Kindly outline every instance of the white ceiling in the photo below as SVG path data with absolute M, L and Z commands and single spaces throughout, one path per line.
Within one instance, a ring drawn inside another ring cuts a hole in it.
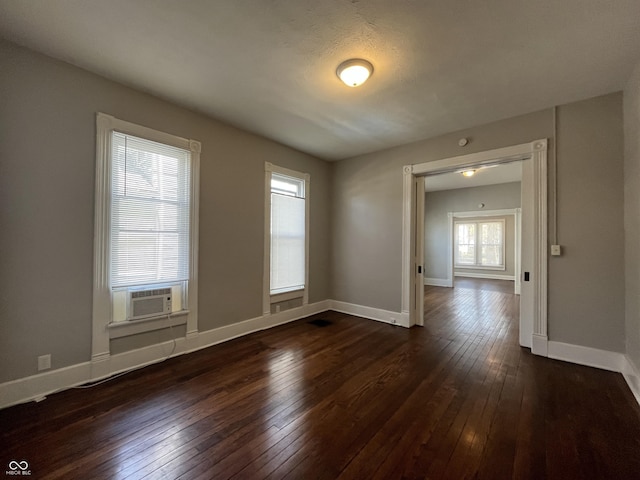
M 115 80 L 207 114 L 218 119 L 326 159 L 340 159 L 622 89 L 634 64 L 640 59 L 640 0 L 499 0 L 475 1 L 451 0 L 183 0 L 0 0 L 0 36 Z M 342 85 L 334 72 L 339 63 L 351 57 L 362 57 L 374 63 L 375 73 L 364 86 L 354 89 Z
M 476 169 L 475 174 L 471 177 L 464 177 L 461 173 L 457 172 L 448 173 L 429 176 L 425 177 L 425 191 L 430 192 L 482 186 L 515 182 L 520 182 L 522 177 L 522 162 L 517 161 L 511 163 Z

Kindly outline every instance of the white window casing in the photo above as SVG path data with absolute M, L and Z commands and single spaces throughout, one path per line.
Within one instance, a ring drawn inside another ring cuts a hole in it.
M 496 219 L 495 220 L 455 221 L 454 237 L 454 262 L 456 268 L 505 270 L 505 219 Z
M 109 339 L 186 323 L 188 336 L 197 334 L 197 281 L 199 170 L 200 142 L 175 136 L 98 113 L 96 121 L 97 130 L 94 246 L 93 331 L 92 354 L 94 359 L 109 354 Z M 126 321 L 128 291 L 160 285 L 171 288 L 173 300 L 170 314 L 138 321 Z
M 309 245 L 309 204 L 310 176 L 306 174 L 265 163 L 265 224 L 264 277 L 263 312 L 267 316 L 271 311 L 271 303 L 297 298 L 302 298 L 303 305 L 308 303 Z

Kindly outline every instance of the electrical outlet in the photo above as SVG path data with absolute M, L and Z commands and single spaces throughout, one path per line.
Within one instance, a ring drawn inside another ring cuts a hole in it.
M 38 369 L 39 371 L 49 369 L 51 368 L 51 356 L 52 355 L 48 354 L 47 355 L 43 355 L 38 357 Z
M 561 254 L 561 245 L 551 245 L 551 255 L 554 256 L 560 256 Z
M 276 305 L 275 308 L 275 313 L 280 313 L 281 309 L 280 305 Z

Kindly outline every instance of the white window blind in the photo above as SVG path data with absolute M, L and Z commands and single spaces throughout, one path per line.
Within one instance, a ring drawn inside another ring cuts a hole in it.
M 305 287 L 305 203 L 304 180 L 273 173 L 271 180 L 271 250 L 270 293 L 275 294 L 302 289 Z
M 112 288 L 184 281 L 189 280 L 190 212 L 190 151 L 113 131 L 111 149 L 112 186 L 111 191 L 111 227 L 110 284 Z

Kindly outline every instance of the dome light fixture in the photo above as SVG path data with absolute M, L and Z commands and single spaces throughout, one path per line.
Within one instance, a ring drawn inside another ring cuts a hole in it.
M 373 72 L 373 65 L 368 61 L 361 59 L 351 59 L 343 62 L 339 65 L 336 72 L 339 78 L 349 87 L 356 87 L 362 84 L 370 77 Z
M 474 175 L 475 174 L 475 170 L 464 170 L 466 171 L 462 171 L 461 174 L 466 177 L 470 177 Z

